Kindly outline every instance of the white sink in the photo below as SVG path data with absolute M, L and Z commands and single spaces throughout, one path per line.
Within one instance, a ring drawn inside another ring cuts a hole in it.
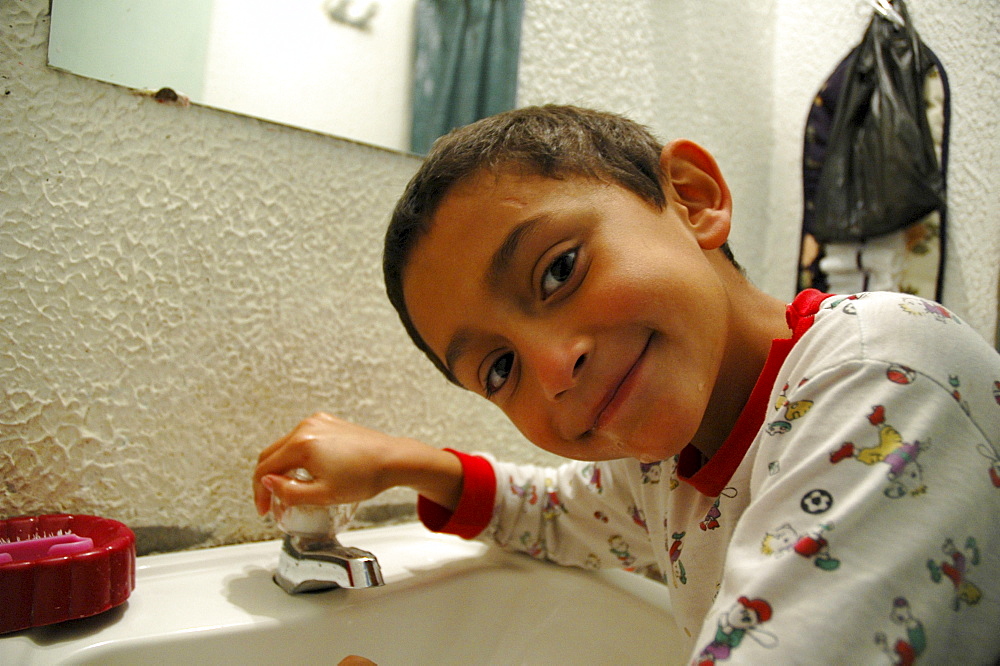
M 383 666 L 399 664 L 535 664 L 684 663 L 681 636 L 671 616 L 666 587 L 635 575 L 617 571 L 595 573 L 555 566 L 479 544 L 428 532 L 420 525 L 410 524 L 343 533 L 341 542 L 375 553 L 387 584 L 381 588 L 331 591 L 289 596 L 272 581 L 281 544 L 276 541 L 143 557 L 137 559 L 136 587 L 127 604 L 95 617 L 0 636 L 0 664 L 184 664 L 334 664 L 349 654 L 363 655 Z

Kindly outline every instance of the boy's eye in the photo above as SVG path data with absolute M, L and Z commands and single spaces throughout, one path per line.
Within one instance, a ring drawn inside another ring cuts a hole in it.
M 491 396 L 502 388 L 509 376 L 512 369 L 514 357 L 512 352 L 508 352 L 496 359 L 489 368 L 484 383 L 485 392 L 487 397 Z
M 542 277 L 541 282 L 541 293 L 543 298 L 548 298 L 566 282 L 571 277 L 576 261 L 578 252 L 577 249 L 572 249 L 558 256 L 548 267 Z

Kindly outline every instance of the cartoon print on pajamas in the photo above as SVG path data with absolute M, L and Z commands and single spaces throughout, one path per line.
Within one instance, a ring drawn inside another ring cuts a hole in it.
M 990 462 L 989 477 L 994 487 L 1000 488 L 1000 453 L 994 448 L 992 444 L 982 443 L 977 446 L 978 452 Z M 992 394 L 997 405 L 1000 406 L 1000 381 L 994 381 L 992 387 Z
M 726 487 L 716 499 L 704 518 L 700 523 L 699 526 L 702 531 L 714 530 L 720 527 L 719 519 L 723 516 L 719 507 L 722 496 L 733 499 L 739 493 L 735 487 Z
M 674 533 L 666 540 L 671 566 L 671 576 L 675 588 L 678 587 L 678 582 L 686 585 L 687 581 L 686 572 L 683 563 L 679 560 L 683 546 L 683 539 L 687 533 L 683 532 Z M 666 518 L 664 521 L 664 528 L 668 527 Z
M 822 308 L 832 310 L 838 308 L 843 302 L 844 306 L 842 312 L 849 315 L 856 315 L 857 313 L 853 301 L 859 300 L 865 297 L 868 294 L 862 293 L 858 293 L 833 300 Z
M 980 444 L 977 448 L 978 452 L 990 462 L 989 477 L 994 487 L 1000 488 L 1000 454 L 988 444 Z
M 623 568 L 631 567 L 635 562 L 635 558 L 629 551 L 629 545 L 621 535 L 612 535 L 608 540 L 610 548 L 610 552 L 616 556 Z
M 800 501 L 800 507 L 804 512 L 814 515 L 824 513 L 832 508 L 834 501 L 833 495 L 829 492 L 823 489 L 817 488 L 809 491 L 804 494 Z
M 528 481 L 522 486 L 517 486 L 512 476 L 509 479 L 509 486 L 512 494 L 526 501 L 532 505 L 537 504 L 538 498 L 536 487 Z
M 817 529 L 801 536 L 790 524 L 786 523 L 771 532 L 767 532 L 761 543 L 761 552 L 766 555 L 781 556 L 788 552 L 792 551 L 807 559 L 813 559 L 815 566 L 826 571 L 836 570 L 840 565 L 840 561 L 830 555 L 828 542 L 823 533 L 833 529 L 833 524 L 820 524 Z
M 640 467 L 642 482 L 644 484 L 656 484 L 660 482 L 662 472 L 661 467 L 661 462 L 645 463 L 640 463 Z
M 905 299 L 898 305 L 901 309 L 909 314 L 920 316 L 932 316 L 942 323 L 946 323 L 952 321 L 960 325 L 963 323 L 961 319 L 939 304 L 919 298 L 914 297 Z
M 967 415 L 971 415 L 970 407 L 967 401 L 963 399 L 960 390 L 960 380 L 958 376 L 954 375 L 949 375 L 948 381 L 953 390 L 952 392 L 952 396 Z
M 901 385 L 907 385 L 911 384 L 915 381 L 917 376 L 914 370 L 901 364 L 894 363 L 889 366 L 886 372 L 886 377 L 892 382 Z
M 975 538 L 970 536 L 965 542 L 964 551 L 958 549 L 952 540 L 948 538 L 941 549 L 950 560 L 946 559 L 939 562 L 930 559 L 927 563 L 933 582 L 940 583 L 945 576 L 952 582 L 955 594 L 952 605 L 955 611 L 959 610 L 962 602 L 969 606 L 977 604 L 982 596 L 981 590 L 974 584 L 966 579 L 966 575 L 969 564 L 973 566 L 979 566 L 980 554 Z
M 595 462 L 587 465 L 582 469 L 581 474 L 583 478 L 587 481 L 588 486 L 592 487 L 598 494 L 603 493 L 603 489 L 601 477 L 601 467 Z
M 786 433 L 791 430 L 793 421 L 804 416 L 810 410 L 813 405 L 813 401 L 808 400 L 788 401 L 787 394 L 790 385 L 785 384 L 780 394 L 775 402 L 774 409 L 776 411 L 785 410 L 783 418 L 779 418 L 768 424 L 767 429 L 768 434 L 773 435 L 781 435 Z M 803 380 L 800 385 L 806 381 L 807 380 Z
M 543 558 L 546 551 L 546 543 L 543 536 L 540 535 L 532 541 L 533 538 L 531 532 L 525 531 L 520 538 L 521 543 L 524 547 L 527 554 L 537 559 Z
M 634 523 L 643 528 L 648 534 L 648 528 L 643 510 L 634 504 L 629 507 L 629 513 Z
M 720 616 L 714 639 L 702 651 L 695 662 L 700 666 L 707 666 L 730 658 L 732 652 L 740 646 L 744 638 L 749 637 L 765 648 L 773 648 L 779 643 L 776 636 L 760 628 L 760 625 L 770 620 L 772 616 L 772 609 L 769 603 L 762 599 L 750 599 L 741 596 L 734 605 Z
M 845 442 L 841 447 L 830 454 L 830 462 L 836 464 L 851 457 L 868 466 L 884 462 L 889 468 L 887 475 L 890 484 L 883 492 L 888 498 L 899 498 L 908 494 L 914 496 L 924 493 L 926 489 L 922 479 L 922 469 L 917 461 L 918 455 L 929 447 L 929 443 L 916 441 L 909 443 L 904 442 L 901 434 L 893 427 L 885 422 L 885 407 L 877 404 L 868 418 L 870 423 L 878 429 L 878 445 L 866 448 L 859 448 L 851 442 Z
M 546 485 L 542 515 L 545 520 L 554 520 L 562 514 L 569 512 L 559 498 L 556 487 L 553 483 L 551 479 L 546 479 Z
M 906 634 L 906 639 L 900 638 L 890 647 L 885 632 L 878 632 L 875 636 L 875 642 L 887 655 L 891 664 L 902 666 L 911 666 L 926 648 L 926 635 L 922 623 L 913 616 L 909 603 L 905 598 L 899 597 L 894 600 L 893 607 L 890 616 L 894 623 L 902 625 Z
M 709 510 L 704 519 L 700 522 L 699 526 L 702 531 L 712 530 L 717 529 L 720 525 L 718 520 L 721 516 L 721 511 L 719 510 L 719 506 L 721 497 L 717 497 L 712 506 Z

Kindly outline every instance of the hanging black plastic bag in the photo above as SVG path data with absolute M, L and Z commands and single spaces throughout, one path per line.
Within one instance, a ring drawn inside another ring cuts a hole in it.
M 892 5 L 904 19 L 902 27 L 878 14 L 874 15 L 862 41 L 851 55 L 842 89 L 839 96 L 816 194 L 815 215 L 810 231 L 819 242 L 841 242 L 862 241 L 907 227 L 945 205 L 944 180 L 937 158 L 925 110 L 923 83 L 934 62 L 914 29 L 902 0 L 896 0 Z

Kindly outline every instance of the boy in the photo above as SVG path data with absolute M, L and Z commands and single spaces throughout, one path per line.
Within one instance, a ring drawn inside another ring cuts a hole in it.
M 732 205 L 728 188 L 712 156 L 687 140 L 661 146 L 643 128 L 617 116 L 567 107 L 520 109 L 461 128 L 439 141 L 398 203 L 386 237 L 385 274 L 388 294 L 414 342 L 450 380 L 495 402 L 536 446 L 575 460 L 551 469 L 512 465 L 380 434 L 326 415 L 313 416 L 262 453 L 253 479 L 258 510 L 266 513 L 271 492 L 290 504 L 358 501 L 398 484 L 420 492 L 419 515 L 429 528 L 491 541 L 569 566 L 655 568 L 670 587 L 678 624 L 689 636 L 693 663 L 907 663 L 919 656 L 930 662 L 991 663 L 1000 655 L 1000 558 L 996 517 L 1000 502 L 1000 357 L 953 314 L 935 304 L 895 293 L 834 297 L 806 291 L 787 306 L 755 288 L 741 273 L 727 247 Z M 303 484 L 282 475 L 297 466 L 309 469 L 316 481 Z

